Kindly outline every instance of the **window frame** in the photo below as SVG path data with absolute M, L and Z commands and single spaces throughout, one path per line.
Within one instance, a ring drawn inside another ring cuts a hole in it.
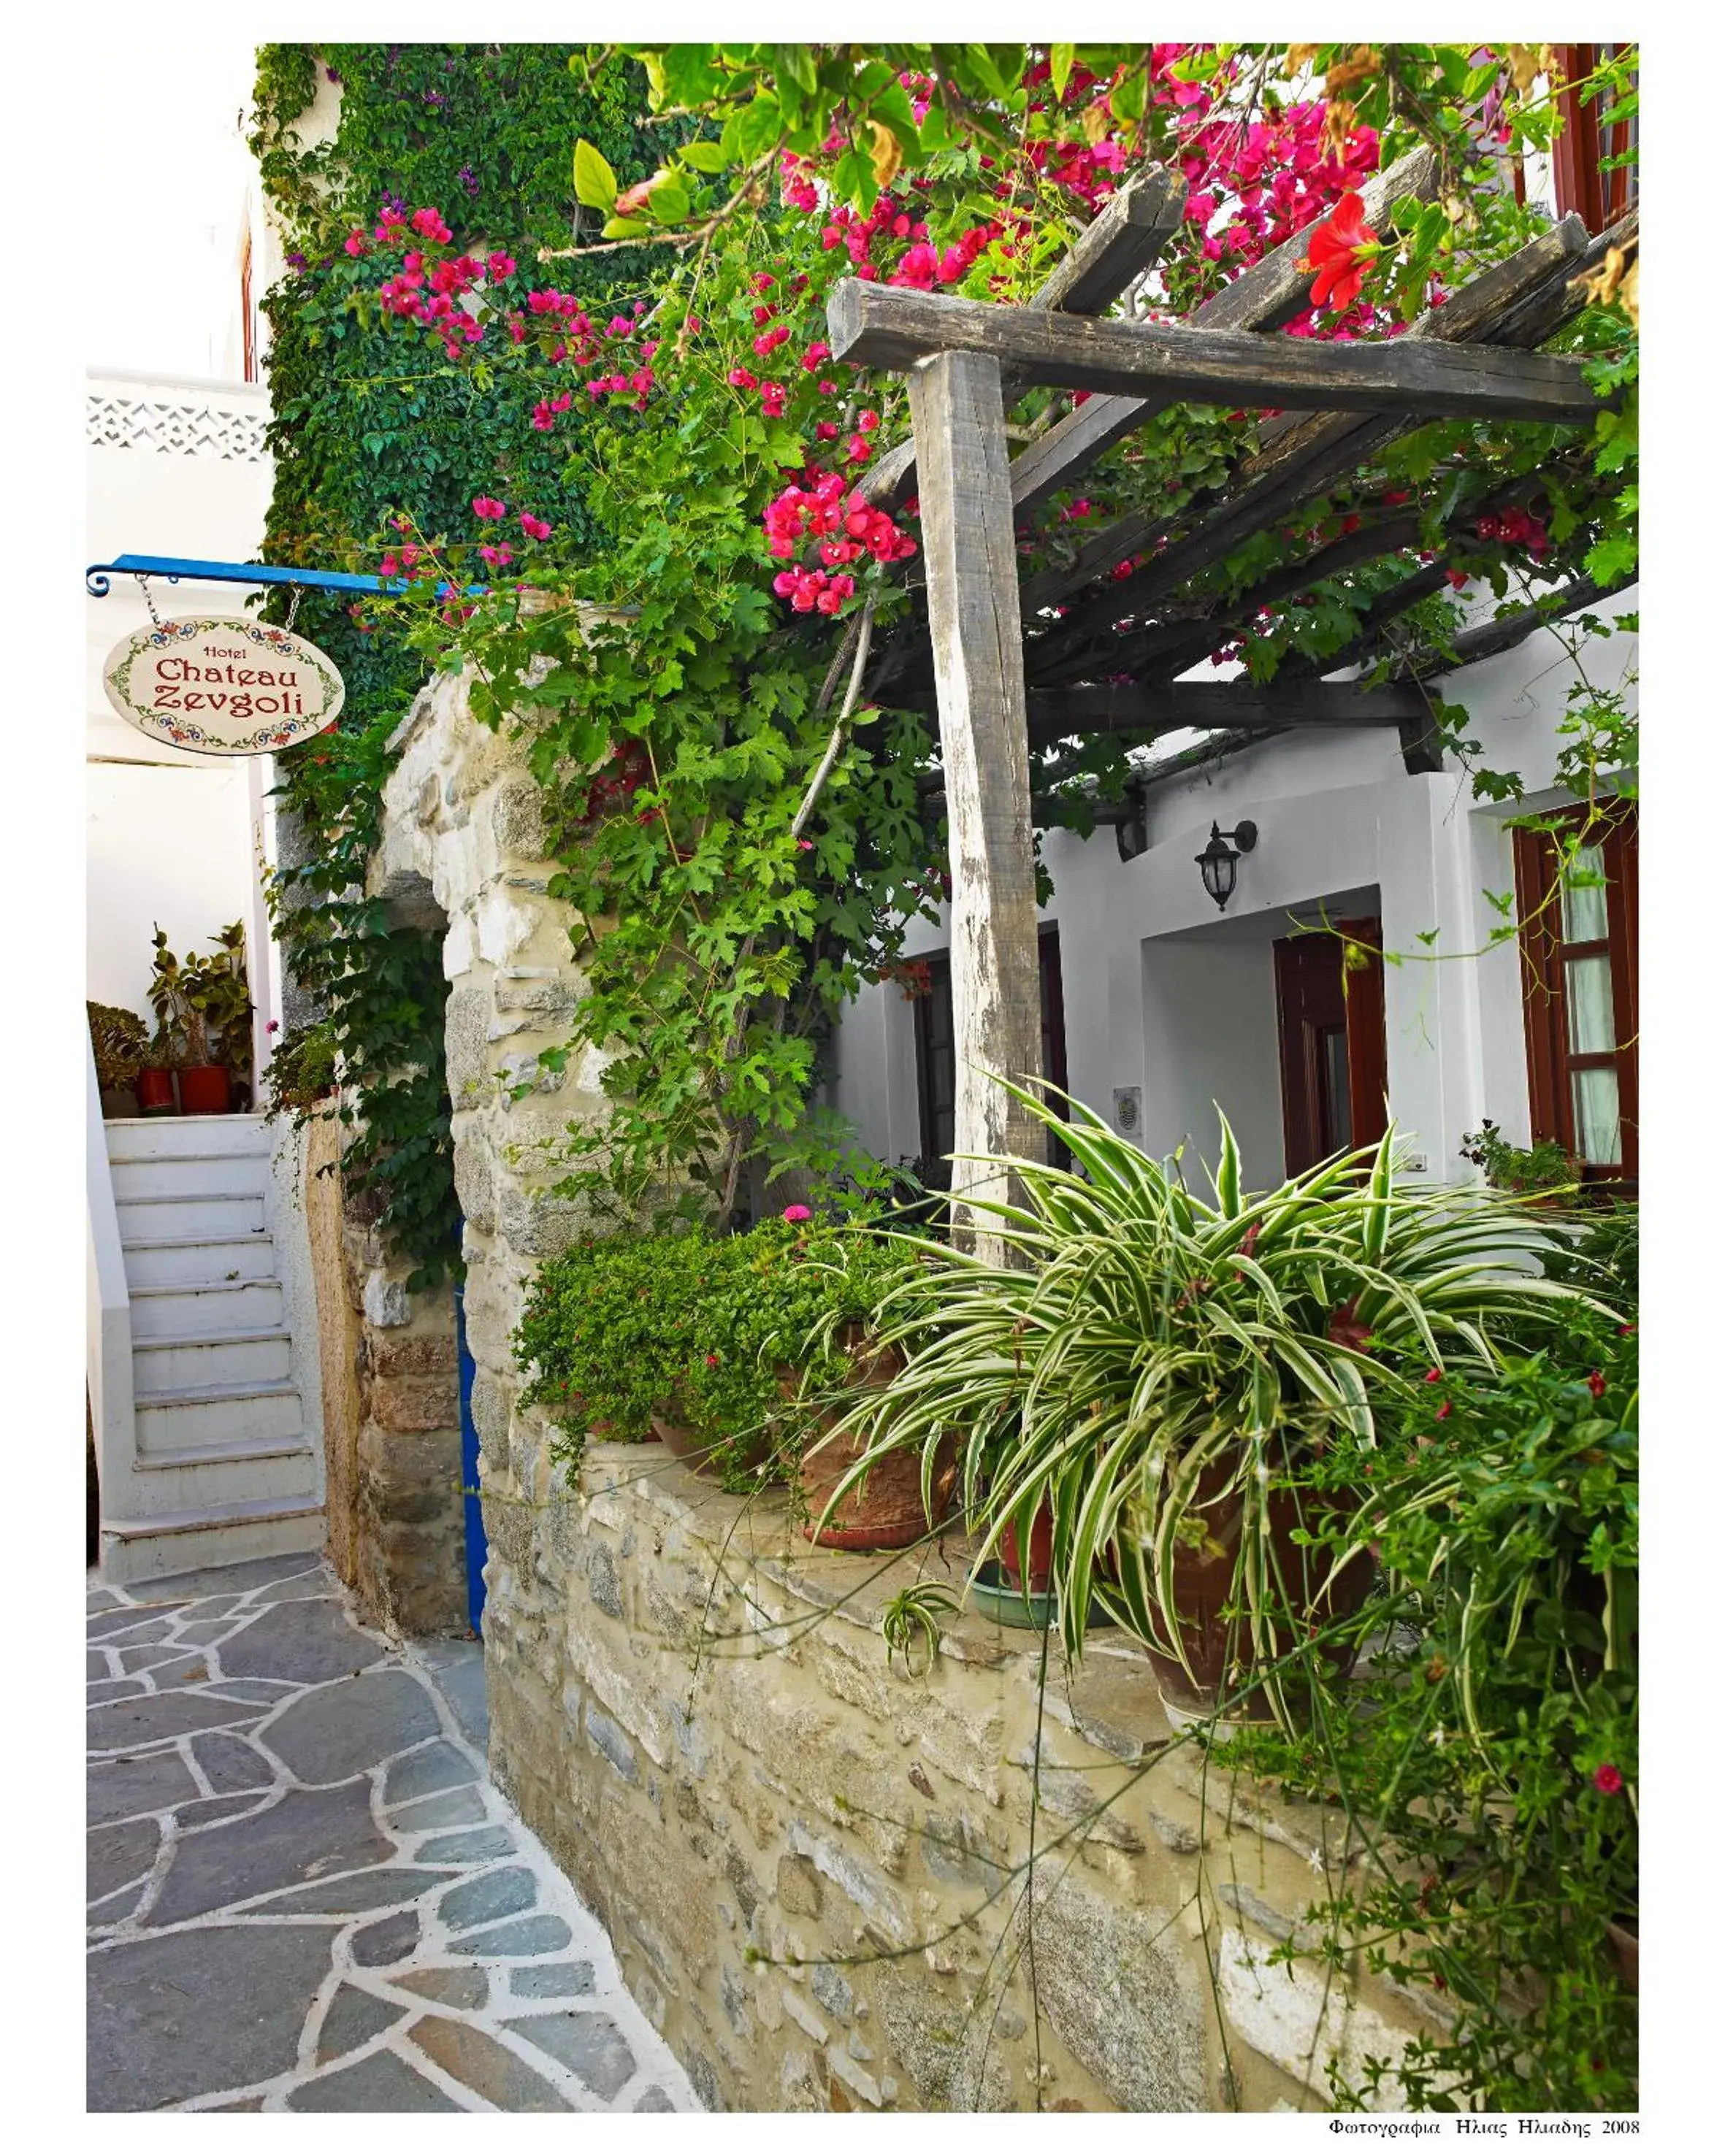
M 1631 146 L 1629 122 L 1621 121 L 1602 131 L 1598 119 L 1602 99 L 1598 95 L 1583 103 L 1573 88 L 1568 87 L 1558 97 L 1563 122 L 1552 145 L 1552 172 L 1558 215 L 1578 212 L 1591 234 L 1598 234 L 1625 214 L 1636 193 L 1635 172 L 1626 165 L 1604 170 L 1603 159 L 1623 155 Z M 1590 44 L 1559 44 L 1553 52 L 1567 86 L 1585 80 L 1616 47 Z
M 1606 937 L 1568 942 L 1562 937 L 1561 899 L 1553 891 L 1558 872 L 1558 845 L 1551 832 L 1517 826 L 1512 834 L 1532 1135 L 1535 1143 L 1554 1140 L 1579 1162 L 1571 1074 L 1578 1070 L 1613 1067 L 1617 1074 L 1620 1162 L 1614 1163 L 1578 1163 L 1583 1182 L 1604 1185 L 1634 1184 L 1639 1175 L 1638 821 L 1634 803 L 1614 797 L 1551 819 L 1572 830 L 1598 829 L 1605 868 Z M 1575 1055 L 1570 1050 L 1566 968 L 1570 961 L 1599 954 L 1609 957 L 1615 1045 L 1609 1050 Z

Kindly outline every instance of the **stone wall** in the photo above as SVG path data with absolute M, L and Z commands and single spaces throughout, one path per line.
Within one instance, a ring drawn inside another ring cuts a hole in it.
M 1266 1957 L 1348 1859 L 1340 1815 L 1281 1803 L 1259 1787 L 1228 1783 L 1190 1743 L 1164 1753 L 1170 1734 L 1143 1655 L 1117 1633 L 1094 1631 L 1076 1673 L 1053 1645 L 1038 1715 L 1039 1636 L 968 1614 L 947 1625 L 941 1655 L 926 1673 L 888 1662 L 877 1625 L 887 1597 L 919 1575 L 961 1584 L 967 1551 L 884 1558 L 813 1551 L 789 1527 L 782 1495 L 744 1502 L 718 1492 L 650 1446 L 595 1445 L 573 1490 L 540 1473 L 540 1445 L 518 1417 L 506 1471 L 487 1470 L 493 1539 L 486 1630 L 494 1772 L 609 1928 L 626 1979 L 713 2108 L 1029 2109 L 1035 2105 L 1039 2012 L 1043 2108 L 1159 2110 L 1328 2108 L 1326 2064 L 1389 2055 L 1432 2020 L 1429 2007 L 1383 1984 L 1328 1982 L 1316 1966 L 1269 1967 Z M 1032 1922 L 1027 1917 L 1033 1787 L 1039 1789 Z
M 1336 1819 L 1218 1784 L 1189 1744 L 1161 1756 L 1168 1735 L 1142 1655 L 1104 1631 L 1075 1674 L 1052 1657 L 1038 1714 L 1038 1640 L 966 1615 L 924 1675 L 888 1666 L 877 1624 L 884 1598 L 917 1576 L 919 1561 L 811 1552 L 787 1527 L 782 1499 L 727 1498 L 650 1448 L 594 1447 L 574 1487 L 550 1462 L 545 1421 L 523 1408 L 509 1341 L 533 1269 L 580 1231 L 579 1209 L 553 1196 L 559 1137 L 598 1114 L 598 1060 L 543 1071 L 538 1051 L 563 1045 L 580 984 L 569 910 L 550 898 L 534 789 L 515 746 L 471 722 L 456 678 L 429 688 L 404 723 L 371 888 L 399 906 L 440 909 L 450 995 L 446 1038 L 489 1561 L 485 1635 L 494 1773 L 610 1928 L 626 1980 L 714 2109 L 1031 2108 L 1326 2108 L 1326 2062 L 1393 2051 L 1429 2010 L 1381 1984 L 1266 1965 L 1343 1852 Z M 429 1399 L 444 1378 L 444 1327 L 369 1258 L 355 1276 L 365 1315 L 373 1470 L 401 1443 L 379 1404 Z M 955 1547 L 924 1566 L 956 1584 L 965 1561 Z M 1033 1822 L 1040 1855 L 1024 1893 Z
M 464 1218 L 466 1338 L 476 1363 L 472 1409 L 482 1440 L 492 1433 L 481 1481 L 494 1491 L 502 1469 L 496 1446 L 519 1384 L 509 1342 L 537 1262 L 566 1248 L 582 1224 L 579 1209 L 548 1194 L 561 1172 L 563 1138 L 600 1111 L 597 1059 L 542 1070 L 539 1051 L 564 1045 L 582 978 L 572 955 L 572 910 L 548 898 L 538 793 L 515 743 L 487 732 L 467 716 L 463 682 L 445 676 L 422 693 L 394 739 L 399 757 L 386 788 L 384 836 L 368 884 L 400 920 L 442 927 L 449 993 L 445 1036 L 456 1188 Z M 435 1521 L 399 1517 L 398 1547 L 414 1526 L 428 1595 L 435 1558 L 453 1592 L 463 1578 L 455 1348 L 446 1293 L 428 1310 L 373 1250 L 358 1251 L 372 1386 L 371 1447 L 362 1445 L 362 1468 L 378 1478 L 417 1462 L 427 1503 L 434 1484 L 456 1496 Z M 415 1416 L 431 1414 L 434 1400 L 446 1402 L 451 1428 L 420 1432 Z M 486 1506 L 488 1534 L 508 1536 L 495 1498 Z
M 387 1260 L 363 1202 L 343 1193 L 339 1175 L 315 1173 L 340 1158 L 340 1126 L 331 1117 L 307 1125 L 306 1204 L 316 1281 L 322 1398 L 328 1553 L 341 1578 L 356 1591 L 368 1620 L 406 1636 L 467 1635 L 464 1514 L 461 1491 L 461 1434 L 454 1304 L 449 1286 L 409 1293 L 405 1267 Z

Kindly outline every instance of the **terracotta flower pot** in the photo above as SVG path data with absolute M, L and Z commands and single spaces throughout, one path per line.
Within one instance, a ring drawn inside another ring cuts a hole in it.
M 1213 1717 L 1223 1699 L 1250 1681 L 1254 1666 L 1247 1618 L 1222 1615 L 1237 1600 L 1236 1569 L 1243 1504 L 1238 1489 L 1221 1496 L 1228 1473 L 1217 1466 L 1200 1478 L 1193 1515 L 1206 1529 L 1202 1544 L 1181 1543 L 1173 1559 L 1173 1594 L 1190 1675 L 1176 1656 L 1146 1646 L 1165 1707 L 1176 1726 Z M 1367 1552 L 1357 1552 L 1325 1589 L 1333 1556 L 1326 1550 L 1295 1544 L 1292 1534 L 1303 1525 L 1310 1530 L 1317 1507 L 1326 1501 L 1310 1492 L 1275 1490 L 1269 1498 L 1269 1533 L 1273 1576 L 1280 1577 L 1289 1600 L 1293 1621 L 1279 1624 L 1274 1636 L 1278 1655 L 1289 1654 L 1296 1644 L 1296 1625 L 1326 1624 L 1352 1614 L 1362 1605 L 1372 1585 L 1373 1565 Z M 1244 1720 L 1267 1719 L 1271 1709 L 1260 1686 L 1230 1706 L 1230 1712 Z M 1345 1675 L 1353 1659 L 1352 1650 L 1325 1649 L 1326 1659 L 1336 1675 Z M 1333 1493 L 1326 1500 L 1331 1507 L 1347 1504 L 1346 1493 Z
M 725 1445 L 725 1440 L 709 1437 L 674 1419 L 675 1404 L 668 1404 L 666 1411 L 651 1416 L 652 1430 L 667 1450 L 693 1471 L 716 1481 L 721 1473 L 714 1458 L 715 1450 Z M 744 1469 L 755 1467 L 766 1457 L 770 1440 L 762 1433 L 744 1446 L 730 1446 L 731 1463 Z
M 1609 1922 L 1607 1928 L 1625 1988 L 1631 1995 L 1639 1995 L 1639 1928 L 1633 1920 Z
M 136 1087 L 139 1111 L 143 1115 L 177 1113 L 173 1073 L 167 1067 L 147 1066 L 139 1070 Z
M 843 1430 L 832 1416 L 817 1417 L 818 1433 L 806 1445 L 797 1475 L 807 1517 L 801 1532 L 820 1547 L 853 1550 L 888 1550 L 908 1547 L 928 1535 L 931 1523 L 923 1507 L 920 1450 L 890 1454 L 875 1465 L 861 1484 L 849 1491 L 823 1530 L 818 1527 L 835 1489 L 868 1448 L 864 1440 Z M 851 1383 L 883 1386 L 901 1365 L 897 1350 L 868 1351 L 858 1345 L 852 1367 Z M 936 1523 L 945 1514 L 957 1476 L 957 1439 L 943 1440 L 933 1490 Z
M 181 1111 L 184 1114 L 227 1114 L 231 1107 L 231 1073 L 225 1065 L 209 1064 L 188 1066 L 180 1072 Z

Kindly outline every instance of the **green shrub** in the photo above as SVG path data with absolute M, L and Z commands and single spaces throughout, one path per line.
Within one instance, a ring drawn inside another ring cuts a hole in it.
M 654 1416 L 693 1428 L 711 1448 L 711 1460 L 728 1485 L 754 1488 L 762 1477 L 749 1463 L 770 1438 L 780 1467 L 793 1462 L 811 1409 L 786 1398 L 799 1383 L 808 1403 L 841 1384 L 848 1371 L 847 1328 L 867 1327 L 881 1298 L 904 1270 L 902 1254 L 871 1231 L 781 1216 L 744 1234 L 718 1238 L 696 1232 L 592 1239 L 539 1268 L 515 1341 L 520 1366 L 531 1375 L 523 1401 L 547 1405 L 564 1435 L 554 1455 L 573 1466 L 589 1433 L 636 1442 L 651 1436 Z
M 1388 2080 L 1411 2105 L 1497 2110 L 1635 2109 L 1636 2007 L 1618 1963 L 1610 1928 L 1635 1925 L 1638 1908 L 1638 1391 L 1635 1328 L 1579 1308 L 1537 1354 L 1508 1358 L 1496 1373 L 1431 1373 L 1408 1364 L 1375 1448 L 1345 1438 L 1302 1479 L 1365 1496 L 1320 1537 L 1340 1550 L 1370 1536 L 1381 1572 L 1377 1593 L 1345 1629 L 1369 1653 L 1351 1682 L 1317 1691 L 1322 1710 L 1295 1738 L 1265 1729 L 1238 1739 L 1234 1755 L 1302 1797 L 1344 1804 L 1374 1857 L 1307 1915 L 1332 1966 L 1360 1943 L 1368 1968 L 1435 1990 L 1457 2013 L 1451 2032 L 1336 2092 L 1352 2103 Z

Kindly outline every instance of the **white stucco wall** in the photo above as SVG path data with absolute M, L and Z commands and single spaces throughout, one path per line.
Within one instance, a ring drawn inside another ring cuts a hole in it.
M 253 990 L 269 1001 L 270 965 L 258 884 L 255 827 L 269 773 L 254 760 L 200 757 L 155 741 L 123 722 L 108 705 L 102 685 L 103 666 L 114 645 L 149 620 L 146 601 L 131 578 L 114 578 L 107 596 L 86 601 L 84 731 L 86 764 L 86 995 L 148 1014 L 152 924 L 159 921 L 178 954 L 203 949 L 218 930 L 237 918 L 247 923 Z M 242 562 L 259 557 L 272 477 L 262 434 L 270 413 L 266 392 L 255 385 L 92 370 L 86 383 L 86 560 L 99 564 L 127 553 Z M 159 613 L 245 613 L 245 586 L 156 580 L 150 588 Z
M 90 764 L 86 768 L 87 837 L 86 993 L 91 999 L 131 1009 L 148 1021 L 152 924 L 159 921 L 177 955 L 205 951 L 219 929 L 246 914 L 252 884 L 246 775 L 239 762 L 193 773 L 144 766 Z
M 1268 1183 L 1284 1172 L 1271 944 L 1325 901 L 1332 913 L 1379 912 L 1387 949 L 1385 1017 L 1390 1104 L 1415 1163 L 1443 1180 L 1470 1173 L 1456 1158 L 1461 1136 L 1488 1115 L 1525 1143 L 1529 1118 L 1518 954 L 1514 942 L 1488 947 L 1496 916 L 1483 895 L 1513 886 L 1506 808 L 1476 803 L 1462 771 L 1408 774 L 1393 729 L 1280 736 L 1234 755 L 1209 773 L 1166 778 L 1149 790 L 1146 851 L 1122 863 L 1111 831 L 1046 834 L 1043 850 L 1055 891 L 1043 916 L 1060 923 L 1069 1086 L 1075 1096 L 1110 1116 L 1115 1088 L 1142 1088 L 1141 1143 L 1159 1154 L 1185 1142 L 1209 1161 L 1217 1149 L 1213 1099 L 1236 1124 L 1249 1181 Z M 1552 782 L 1572 662 L 1556 635 L 1542 631 L 1517 649 L 1450 677 L 1445 694 L 1466 706 L 1487 767 L 1521 771 L 1532 808 L 1557 803 Z M 831 1098 L 874 1152 L 893 1160 L 919 1151 L 913 1008 L 889 986 L 868 990 L 840 1024 Z M 1214 819 L 1227 831 L 1244 818 L 1259 824 L 1257 849 L 1240 861 L 1236 892 L 1222 916 L 1203 890 L 1195 863 Z M 1615 686 L 1635 665 L 1635 639 L 1616 633 L 1587 647 L 1590 679 Z M 912 953 L 945 948 L 946 927 L 917 921 L 906 938 Z M 1605 618 L 1637 605 L 1633 589 L 1599 610 Z

